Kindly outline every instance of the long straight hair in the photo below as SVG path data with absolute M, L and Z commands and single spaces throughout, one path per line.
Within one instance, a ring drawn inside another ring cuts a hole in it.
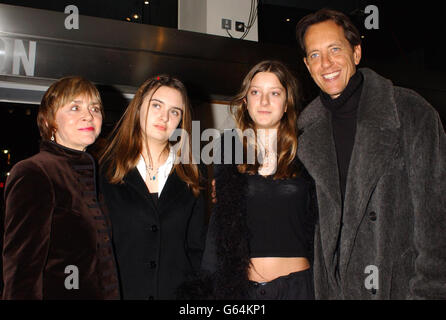
M 140 120 L 141 108 L 146 97 L 150 97 L 149 100 L 160 87 L 168 87 L 177 90 L 182 96 L 184 107 L 182 118 L 178 127 L 182 129 L 178 149 L 176 155 L 178 160 L 188 156 L 187 163 L 175 161 L 172 171 L 175 171 L 179 178 L 185 182 L 193 192 L 194 196 L 198 197 L 200 190 L 200 175 L 197 165 L 193 163 L 192 158 L 190 133 L 191 135 L 192 120 L 190 104 L 186 89 L 183 83 L 176 78 L 166 75 L 160 75 L 149 79 L 140 86 L 125 112 L 113 130 L 108 139 L 111 140 L 100 156 L 99 163 L 105 167 L 105 175 L 109 182 L 113 184 L 122 183 L 124 178 L 128 173 L 132 169 L 137 165 L 143 148 L 143 143 L 145 143 L 149 154 L 150 152 L 146 140 L 143 136 L 143 131 L 140 124 Z M 185 156 L 181 154 L 183 149 L 189 150 Z
M 277 153 L 278 157 L 277 164 L 277 169 L 273 177 L 275 179 L 281 179 L 296 176 L 298 172 L 294 165 L 297 152 L 298 141 L 297 136 L 298 132 L 297 125 L 297 119 L 300 108 L 298 99 L 299 93 L 299 87 L 297 81 L 284 64 L 278 61 L 268 60 L 259 63 L 253 67 L 244 78 L 240 92 L 233 99 L 231 105 L 231 111 L 234 117 L 237 126 L 242 132 L 248 129 L 252 129 L 257 137 L 255 124 L 249 114 L 247 107 L 247 96 L 252 80 L 257 73 L 262 72 L 269 72 L 275 75 L 286 90 L 286 102 L 287 110 L 281 119 L 277 133 Z M 256 158 L 255 163 L 251 164 L 245 163 L 238 165 L 238 170 L 242 173 L 257 174 L 260 164 Z M 243 149 L 245 158 L 248 153 L 248 142 L 243 138 Z M 254 140 L 256 155 L 258 149 L 256 137 Z

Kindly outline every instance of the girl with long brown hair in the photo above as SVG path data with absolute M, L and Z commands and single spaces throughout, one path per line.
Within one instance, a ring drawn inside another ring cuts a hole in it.
M 214 170 L 216 193 L 216 202 L 211 217 L 202 268 L 210 273 L 213 284 L 211 288 L 213 297 L 219 299 L 314 299 L 313 280 L 311 271 L 313 240 L 316 212 L 313 182 L 297 158 L 298 138 L 297 134 L 298 98 L 298 88 L 296 80 L 284 65 L 277 61 L 262 61 L 252 68 L 245 77 L 240 92 L 233 100 L 232 109 L 236 124 L 237 135 L 227 130 L 222 136 L 222 159 L 228 152 L 232 153 L 232 163 L 215 165 Z M 255 150 L 255 161 L 249 162 L 248 155 L 251 149 Z M 242 146 L 243 157 L 238 157 L 236 143 Z M 243 158 L 242 163 L 236 163 L 237 158 Z M 225 143 L 228 138 L 233 141 L 229 144 Z
M 193 163 L 189 136 L 191 131 L 191 111 L 185 86 L 180 80 L 166 75 L 160 75 L 147 80 L 138 90 L 111 136 L 111 141 L 101 157 L 103 191 L 110 214 L 114 236 L 113 240 L 124 299 L 175 299 L 176 289 L 200 265 L 204 242 L 205 217 L 202 197 L 200 193 L 200 174 L 197 165 Z M 169 141 L 175 131 L 180 130 L 179 141 Z

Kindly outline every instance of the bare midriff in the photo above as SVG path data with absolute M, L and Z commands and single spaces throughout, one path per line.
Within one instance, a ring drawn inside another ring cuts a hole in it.
M 268 282 L 273 280 L 279 277 L 288 275 L 295 272 L 303 271 L 310 268 L 310 265 L 308 259 L 303 257 L 262 257 L 258 258 L 250 258 L 250 266 L 248 270 L 248 276 L 249 280 L 257 282 Z

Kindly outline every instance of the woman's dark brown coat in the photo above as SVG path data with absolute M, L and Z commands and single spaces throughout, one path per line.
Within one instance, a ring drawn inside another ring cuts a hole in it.
M 95 161 L 88 153 L 66 148 L 50 141 L 44 141 L 37 155 L 20 162 L 13 167 L 6 183 L 5 196 L 6 203 L 4 225 L 3 266 L 4 289 L 2 295 L 2 299 L 115 299 L 120 298 L 114 258 L 111 245 L 111 236 L 108 217 L 104 213 L 97 195 Z M 78 275 L 78 289 L 72 288 Z

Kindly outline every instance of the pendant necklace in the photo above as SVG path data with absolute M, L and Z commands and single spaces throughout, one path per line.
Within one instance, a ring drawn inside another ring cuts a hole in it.
M 265 134 L 265 141 L 262 143 L 261 141 L 260 143 L 263 148 L 264 157 L 263 160 L 263 166 L 267 167 L 271 164 L 273 163 L 272 158 L 277 156 L 277 153 L 273 150 L 270 147 L 270 142 L 269 131 L 266 131 Z
M 265 158 L 264 165 L 268 167 L 269 165 L 270 159 L 269 148 L 269 131 L 266 131 L 266 135 L 264 149 Z
M 263 175 L 269 175 L 275 172 L 275 171 L 277 164 L 277 153 L 274 147 L 274 143 L 270 143 L 273 142 L 269 139 L 274 139 L 274 136 L 270 137 L 268 129 L 264 134 L 264 139 L 263 144 L 261 140 L 260 139 L 260 144 L 263 148 L 263 152 L 264 156 L 263 161 L 260 168 L 259 168 L 258 172 Z
M 159 167 L 155 170 L 153 168 L 151 164 L 149 165 L 151 166 L 146 166 L 146 176 L 149 176 L 149 180 L 152 181 L 156 180 L 156 176 L 158 175 Z

